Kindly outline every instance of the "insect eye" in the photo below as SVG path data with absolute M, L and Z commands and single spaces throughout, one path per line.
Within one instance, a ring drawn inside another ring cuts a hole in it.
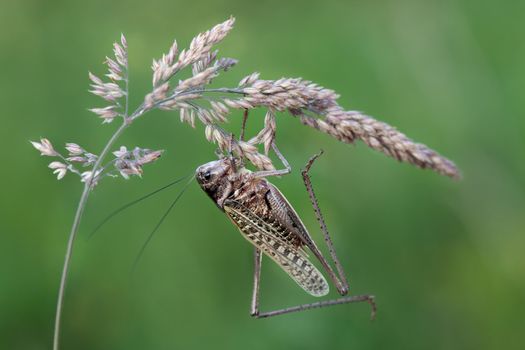
M 211 176 L 211 172 L 210 171 L 206 171 L 203 175 L 204 179 L 206 180 L 210 180 Z

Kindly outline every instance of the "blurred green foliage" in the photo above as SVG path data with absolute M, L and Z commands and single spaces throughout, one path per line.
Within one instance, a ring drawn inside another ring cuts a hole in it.
M 523 1 L 264 1 L 123 1 L 3 0 L 0 4 L 0 89 L 3 159 L 0 232 L 0 349 L 50 349 L 56 296 L 66 239 L 82 185 L 70 174 L 59 183 L 27 141 L 46 136 L 57 145 L 72 141 L 98 153 L 116 125 L 103 125 L 86 109 L 103 104 L 88 92 L 87 70 L 103 74 L 102 61 L 121 32 L 126 33 L 130 49 L 132 103 L 137 105 L 150 86 L 150 60 L 167 50 L 174 37 L 184 47 L 195 34 L 235 14 L 236 28 L 220 47 L 222 55 L 240 59 L 240 64 L 215 82 L 229 87 L 254 70 L 267 79 L 302 76 L 341 93 L 341 105 L 378 117 L 456 161 L 465 176 L 459 183 L 397 162 L 360 145 L 347 146 L 305 127 L 289 116 L 278 116 L 278 143 L 296 171 L 290 176 L 273 180 L 292 202 L 317 240 L 322 240 L 298 172 L 310 155 L 322 148 L 327 152 L 313 169 L 313 181 L 340 256 L 350 278 L 352 293 L 376 293 L 379 309 L 377 321 L 370 323 L 367 305 L 351 305 L 253 321 L 248 314 L 251 289 L 252 249 L 194 183 L 147 249 L 138 270 L 130 277 L 130 266 L 146 236 L 178 190 L 168 191 L 124 213 L 88 242 L 87 234 L 109 210 L 190 171 L 214 157 L 213 146 L 205 141 L 201 126 L 194 130 L 180 123 L 175 113 L 153 112 L 128 130 L 120 144 L 167 149 L 165 158 L 146 169 L 144 180 L 107 180 L 91 196 L 75 252 L 66 296 L 62 349 L 385 349 L 523 349 L 525 278 L 525 103 L 525 29 Z M 267 259 L 263 264 L 262 307 L 268 309 L 313 301 Z M 260 117 L 253 117 L 249 129 L 255 131 L 262 123 Z M 231 130 L 238 131 L 240 114 L 232 117 Z

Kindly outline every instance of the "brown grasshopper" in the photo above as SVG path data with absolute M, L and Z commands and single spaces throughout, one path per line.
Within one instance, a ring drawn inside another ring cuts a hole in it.
M 251 307 L 251 315 L 257 318 L 269 317 L 294 312 L 334 305 L 358 302 L 368 302 L 371 306 L 371 318 L 375 316 L 376 307 L 373 295 L 358 295 L 300 305 L 267 312 L 259 312 L 259 293 L 262 252 L 273 260 L 302 288 L 312 296 L 320 297 L 326 295 L 329 291 L 328 283 L 322 274 L 310 261 L 306 253 L 306 249 L 310 250 L 319 261 L 330 279 L 335 285 L 340 295 L 345 296 L 348 292 L 348 284 L 342 267 L 338 259 L 315 196 L 308 173 L 314 161 L 323 153 L 311 157 L 302 173 L 303 179 L 330 253 L 337 270 L 336 274 L 315 243 L 296 212 L 281 192 L 265 178 L 289 174 L 292 169 L 273 142 L 272 147 L 286 169 L 253 172 L 243 167 L 242 160 L 231 155 L 205 164 L 196 169 L 196 178 L 201 187 L 241 232 L 242 236 L 255 246 L 254 262 L 255 266 Z

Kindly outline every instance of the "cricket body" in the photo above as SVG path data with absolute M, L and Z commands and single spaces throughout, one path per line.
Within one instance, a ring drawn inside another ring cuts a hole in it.
M 207 163 L 197 168 L 196 179 L 202 188 L 214 202 L 229 218 L 239 230 L 243 237 L 255 247 L 255 262 L 254 287 L 251 308 L 251 315 L 260 318 L 327 306 L 355 302 L 368 302 L 372 308 L 372 319 L 375 313 L 374 297 L 370 295 L 351 296 L 337 299 L 301 305 L 263 313 L 259 312 L 259 290 L 262 253 L 274 261 L 304 290 L 311 295 L 317 297 L 325 296 L 329 291 L 329 286 L 323 274 L 312 264 L 307 254 L 308 249 L 318 260 L 341 296 L 348 294 L 348 286 L 317 204 L 308 174 L 308 170 L 317 156 L 312 158 L 303 172 L 303 177 L 332 257 L 339 275 L 337 275 L 316 245 L 296 212 L 284 196 L 266 177 L 274 175 L 283 175 L 290 172 L 290 167 L 274 145 L 274 150 L 286 166 L 284 170 L 263 171 L 253 172 L 243 167 L 241 161 L 232 157 L 227 157 Z

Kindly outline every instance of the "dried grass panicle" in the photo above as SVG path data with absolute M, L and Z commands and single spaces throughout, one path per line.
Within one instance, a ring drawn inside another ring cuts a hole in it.
M 52 144 L 49 140 L 45 138 L 40 138 L 40 142 L 30 141 L 30 142 L 34 148 L 38 150 L 43 156 L 57 156 L 58 154 L 55 150 Z
M 306 116 L 301 116 L 301 120 L 305 125 L 309 125 L 334 137 L 346 143 L 352 143 L 356 140 L 361 140 L 371 148 L 379 151 L 399 161 L 409 163 L 424 169 L 430 169 L 435 171 L 440 174 L 454 178 L 460 178 L 460 172 L 454 163 L 423 144 L 415 142 L 392 126 L 359 112 L 349 111 L 344 111 L 338 108 L 335 108 L 328 111 L 324 118 L 320 119 L 316 119 Z
M 196 36 L 191 42 L 188 50 L 183 50 L 179 56 L 179 61 L 182 66 L 186 66 L 194 63 L 202 59 L 211 51 L 212 47 L 224 39 L 233 27 L 235 20 L 232 16 L 229 19 L 215 26 L 211 29 Z
M 266 155 L 259 153 L 256 146 L 248 142 L 241 141 L 237 141 L 238 148 L 237 146 L 234 152 L 237 156 L 248 159 L 254 166 L 261 170 L 274 170 L 275 168 L 270 158 Z
M 241 81 L 242 91 L 245 95 L 243 98 L 228 101 L 232 108 L 241 108 L 270 107 L 277 111 L 301 109 L 308 107 L 319 111 L 323 111 L 331 107 L 337 106 L 336 100 L 339 96 L 332 90 L 321 87 L 309 81 L 304 80 L 300 78 L 283 78 L 275 81 L 267 80 L 252 80 L 257 76 L 253 75 L 245 78 Z
M 134 175 L 141 177 L 143 170 L 143 165 L 156 161 L 161 156 L 164 151 L 160 150 L 155 151 L 136 147 L 131 151 L 128 151 L 125 146 L 121 146 L 118 151 L 113 152 L 116 158 L 115 161 L 115 168 L 124 179 L 129 179 L 129 176 Z
M 273 170 L 275 169 L 270 158 L 266 155 L 260 153 L 257 148 L 253 143 L 234 139 L 231 134 L 230 134 L 218 126 L 213 124 L 208 124 L 205 128 L 205 136 L 208 141 L 216 143 L 221 151 L 227 154 L 230 150 L 230 146 L 233 154 L 241 158 L 244 158 L 251 162 L 256 168 L 263 170 Z
M 414 142 L 391 126 L 360 113 L 346 111 L 337 104 L 338 95 L 332 90 L 324 88 L 302 78 L 284 78 L 277 80 L 261 80 L 258 73 L 253 73 L 242 79 L 236 87 L 211 88 L 207 86 L 222 72 L 228 70 L 238 62 L 233 58 L 218 58 L 218 51 L 212 51 L 214 46 L 224 39 L 233 27 L 235 21 L 233 17 L 194 37 L 187 49 L 179 50 L 179 46 L 175 40 L 167 52 L 152 63 L 153 75 L 153 89 L 143 98 L 143 103 L 133 111 L 129 110 L 128 45 L 124 35 L 113 46 L 113 57 L 106 57 L 105 62 L 107 69 L 104 80 L 89 72 L 92 93 L 103 98 L 106 102 L 105 106 L 90 109 L 106 123 L 119 119 L 123 122 L 115 131 L 99 154 L 90 153 L 76 143 L 66 143 L 67 156 L 61 155 L 46 138 L 31 144 L 43 155 L 57 158 L 48 165 L 59 180 L 70 172 L 78 175 L 85 184 L 77 209 L 69 237 L 57 301 L 53 349 L 58 350 L 58 344 L 65 287 L 73 246 L 88 197 L 95 186 L 105 176 L 121 176 L 125 178 L 142 175 L 144 165 L 156 161 L 163 152 L 139 148 L 128 150 L 125 146 L 113 152 L 114 159 L 107 160 L 115 143 L 127 128 L 137 119 L 152 109 L 180 110 L 180 120 L 194 127 L 197 120 L 204 125 L 206 138 L 217 145 L 223 153 L 233 152 L 237 156 L 247 160 L 259 169 L 268 170 L 275 169 L 268 154 L 275 141 L 277 112 L 288 112 L 292 115 L 300 118 L 303 123 L 347 143 L 361 140 L 370 147 L 399 160 L 452 177 L 459 177 L 459 172 L 453 163 L 425 146 Z M 261 107 L 267 109 L 263 128 L 249 141 L 237 140 L 220 126 L 227 121 L 231 113 L 230 108 L 247 110 Z M 176 83 L 171 80 L 180 70 L 191 67 L 192 76 Z M 259 145 L 264 146 L 264 154 L 259 152 Z
M 128 63 L 127 42 L 123 34 L 121 36 L 120 43 L 115 42 L 113 46 L 114 58 L 106 57 L 105 62 L 109 72 L 105 76 L 110 79 L 110 82 L 106 82 L 89 71 L 89 78 L 92 83 L 90 92 L 106 100 L 110 105 L 100 108 L 95 108 L 89 109 L 103 119 L 103 123 L 111 123 L 117 116 L 124 116 L 122 109 L 122 104 L 118 101 L 123 97 L 127 97 Z
M 258 80 L 258 75 L 252 75 L 243 79 L 240 83 L 244 96 L 237 99 L 225 99 L 225 103 L 231 108 L 248 109 L 259 107 L 265 107 L 279 111 L 287 111 L 295 116 L 299 116 L 302 123 L 328 134 L 343 142 L 352 143 L 356 140 L 361 140 L 370 147 L 398 160 L 435 171 L 440 174 L 455 178 L 460 178 L 460 172 L 453 162 L 447 159 L 425 145 L 413 141 L 405 135 L 390 125 L 358 112 L 346 111 L 337 103 L 338 96 L 334 91 L 300 79 L 281 79 L 276 81 Z M 269 132 L 270 127 L 265 122 L 265 127 L 254 140 L 259 140 L 265 135 L 265 150 L 269 149 L 268 140 L 273 139 L 275 131 Z
M 263 129 L 254 137 L 247 142 L 253 144 L 263 144 L 264 146 L 265 154 L 268 155 L 271 145 L 275 138 L 276 128 L 275 112 L 273 108 L 269 108 L 265 116 L 264 125 Z
M 53 161 L 47 166 L 51 169 L 53 169 L 53 174 L 56 174 L 59 181 L 61 179 L 66 175 L 67 171 L 67 165 L 61 162 L 57 161 Z
M 99 156 L 87 151 L 82 147 L 75 143 L 66 143 L 64 148 L 68 152 L 68 156 L 63 155 L 55 149 L 49 140 L 41 138 L 40 142 L 30 142 L 43 155 L 60 159 L 60 161 L 53 161 L 47 166 L 57 175 L 57 179 L 60 180 L 69 172 L 73 173 L 79 176 L 82 182 L 89 180 L 93 180 L 92 185 L 96 185 L 101 178 L 107 176 L 113 177 L 119 173 L 123 178 L 128 179 L 130 175 L 142 175 L 142 167 L 146 164 L 156 161 L 160 157 L 163 152 L 162 150 L 154 151 L 147 149 L 136 147 L 132 151 L 128 151 L 126 147 L 122 146 L 118 151 L 113 152 L 115 158 L 107 163 L 104 167 L 97 169 L 94 173 L 93 169 L 89 170 L 83 171 L 78 166 L 85 168 L 93 167 L 99 159 Z M 97 174 L 92 178 L 92 174 Z
M 460 178 L 460 172 L 454 163 L 423 144 L 415 142 L 392 126 L 359 112 L 349 111 L 344 111 L 340 109 L 335 109 L 326 113 L 324 117 L 318 118 L 302 113 L 298 114 L 302 123 L 325 133 L 345 143 L 352 143 L 356 140 L 361 140 L 371 148 L 379 151 L 399 161 L 408 163 L 424 169 L 430 169 L 442 175 L 448 176 L 452 178 Z
M 232 16 L 228 20 L 213 27 L 213 28 L 198 35 L 192 40 L 188 49 L 181 51 L 176 62 L 175 60 L 178 50 L 176 41 L 170 49 L 169 53 L 156 62 L 154 59 L 152 67 L 154 72 L 153 79 L 153 86 L 157 86 L 167 81 L 180 70 L 188 66 L 198 62 L 207 60 L 213 46 L 222 41 L 231 30 L 235 21 Z M 194 68 L 195 72 L 199 72 L 199 70 Z
M 231 136 L 219 126 L 229 120 L 230 108 L 247 110 L 261 107 L 267 109 L 263 127 L 250 141 L 233 140 L 233 151 L 251 162 L 260 169 L 274 168 L 268 154 L 276 136 L 276 112 L 288 112 L 294 116 L 299 117 L 302 123 L 325 133 L 341 141 L 348 143 L 360 140 L 370 147 L 396 159 L 452 177 L 459 177 L 459 171 L 453 163 L 426 146 L 413 141 L 390 125 L 358 112 L 346 111 L 337 103 L 338 93 L 301 78 L 284 78 L 277 80 L 262 80 L 256 72 L 244 77 L 235 88 L 223 88 L 211 89 L 206 87 L 223 71 L 227 71 L 238 62 L 233 58 L 218 58 L 218 51 L 212 47 L 223 40 L 233 27 L 234 17 L 229 19 L 198 35 L 191 41 L 188 49 L 179 50 L 179 45 L 175 40 L 168 51 L 158 60 L 153 60 L 153 90 L 145 96 L 142 106 L 131 115 L 127 115 L 127 70 L 128 64 L 126 39 L 122 36 L 120 42 L 114 44 L 114 58 L 107 57 L 105 61 L 109 71 L 105 76 L 111 80 L 107 82 L 90 73 L 92 92 L 110 102 L 109 106 L 90 109 L 103 119 L 103 123 L 108 123 L 121 115 L 128 124 L 147 111 L 155 108 L 180 111 L 180 120 L 195 127 L 196 119 L 205 126 L 207 139 L 218 144 L 220 150 L 228 152 Z M 95 155 L 86 153 L 70 155 L 65 161 L 81 163 L 85 166 L 94 164 L 97 159 Z M 169 81 L 175 74 L 186 67 L 191 67 L 192 76 L 176 83 Z M 120 174 L 137 175 L 141 172 L 119 159 Z M 54 149 L 47 149 L 44 142 L 38 148 L 44 153 L 54 154 Z M 125 112 L 120 100 L 126 96 Z M 257 147 L 262 144 L 264 148 L 264 154 L 260 153 Z
M 217 57 L 218 53 L 218 50 L 214 50 L 216 51 L 210 52 L 205 55 L 199 60 L 192 65 L 192 75 L 195 75 L 203 71 L 207 68 L 214 62 Z
M 213 78 L 217 77 L 220 71 L 223 70 L 225 71 L 229 69 L 237 63 L 237 60 L 229 58 L 223 58 L 216 61 L 213 66 L 203 67 L 198 68 L 203 68 L 202 70 L 194 69 L 194 75 L 187 79 L 180 82 L 174 90 L 175 94 L 177 92 L 194 89 L 209 84 Z
M 206 126 L 208 135 L 216 135 L 208 139 L 216 142 L 221 150 L 225 151 L 227 138 L 217 124 L 226 122 L 229 114 L 228 108 L 239 109 L 267 108 L 264 127 L 257 135 L 247 142 L 253 147 L 237 147 L 241 154 L 259 168 L 269 168 L 271 163 L 267 156 L 262 157 L 255 146 L 263 143 L 266 156 L 274 139 L 276 130 L 275 115 L 277 111 L 286 111 L 295 116 L 299 116 L 303 123 L 328 134 L 348 144 L 359 139 L 372 148 L 380 151 L 393 158 L 455 178 L 459 177 L 459 172 L 453 163 L 424 145 L 416 143 L 387 124 L 360 113 L 345 111 L 337 102 L 339 95 L 333 91 L 301 78 L 284 78 L 277 80 L 261 80 L 258 73 L 252 73 L 241 80 L 236 89 L 216 89 L 224 92 L 226 96 L 210 98 L 205 95 L 210 91 L 205 88 L 218 74 L 220 70 L 226 70 L 237 61 L 217 58 L 217 51 L 211 51 L 212 45 L 223 39 L 232 27 L 234 21 L 231 19 L 197 36 L 192 42 L 188 50 L 183 50 L 176 61 L 173 53 L 177 51 L 172 47 L 168 55 L 163 56 L 162 62 L 166 70 L 161 76 L 168 79 L 174 72 L 191 63 L 193 76 L 180 82 L 169 94 L 166 85 L 162 85 L 154 91 L 161 91 L 151 101 L 151 105 L 160 101 L 159 108 L 169 110 L 180 109 L 180 120 L 195 126 L 195 118 Z M 195 101 L 206 99 L 210 107 Z M 162 64 L 156 64 L 157 70 L 161 71 Z

